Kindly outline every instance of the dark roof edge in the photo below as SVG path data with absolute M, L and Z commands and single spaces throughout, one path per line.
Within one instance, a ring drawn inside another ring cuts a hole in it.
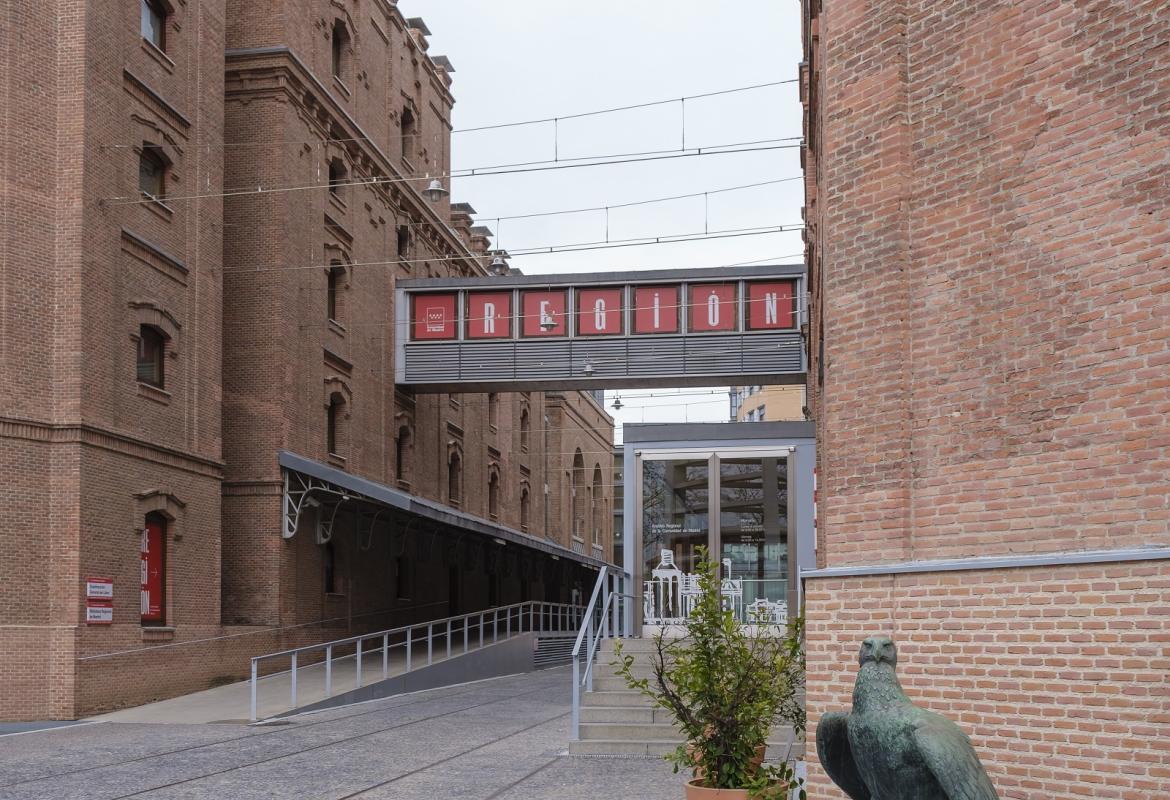
M 336 485 L 364 498 L 415 514 L 439 523 L 497 538 L 594 567 L 607 566 L 617 568 L 614 564 L 583 554 L 579 554 L 552 541 L 541 539 L 511 528 L 475 516 L 444 505 L 335 468 L 282 449 L 278 454 L 278 463 L 282 468 L 299 472 Z
M 805 267 L 802 263 L 749 266 L 655 270 L 599 271 L 587 273 L 561 274 L 539 274 L 477 278 L 427 278 L 398 280 L 396 287 L 409 290 L 460 288 L 474 288 L 481 284 L 497 289 L 503 286 L 545 286 L 629 283 L 659 283 L 670 284 L 685 281 L 709 280 L 714 281 L 745 278 L 798 277 L 805 275 Z

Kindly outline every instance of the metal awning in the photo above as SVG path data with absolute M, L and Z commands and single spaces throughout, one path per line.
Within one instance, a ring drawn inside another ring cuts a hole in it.
M 502 540 L 596 568 L 613 565 L 606 561 L 573 551 L 549 540 L 538 538 L 508 527 L 352 474 L 287 451 L 279 451 L 278 462 L 284 472 L 284 538 L 290 538 L 295 534 L 301 512 L 309 505 L 319 505 L 322 499 L 341 497 L 360 499 L 392 508 L 436 523 Z

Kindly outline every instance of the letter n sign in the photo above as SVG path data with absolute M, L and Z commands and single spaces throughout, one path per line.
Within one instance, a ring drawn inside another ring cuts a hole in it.
M 584 336 L 607 335 L 617 335 L 622 333 L 622 288 L 606 288 L 604 289 L 581 289 L 578 294 L 577 319 L 577 333 Z
M 767 330 L 790 329 L 794 326 L 795 312 L 795 284 L 790 281 L 777 281 L 773 282 L 754 282 L 748 284 L 748 298 L 747 325 L 749 330 Z
M 696 332 L 734 331 L 737 327 L 736 285 L 721 283 L 719 284 L 698 284 L 690 286 L 689 309 L 689 331 Z

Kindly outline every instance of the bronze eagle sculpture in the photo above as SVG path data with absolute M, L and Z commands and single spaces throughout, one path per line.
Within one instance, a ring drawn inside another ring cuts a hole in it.
M 941 715 L 916 707 L 905 694 L 895 674 L 897 657 L 894 642 L 886 637 L 869 637 L 863 642 L 859 657 L 860 667 L 854 688 L 852 712 L 827 712 L 816 726 L 817 757 L 830 777 L 852 800 L 998 800 L 997 794 L 969 739 L 955 723 Z

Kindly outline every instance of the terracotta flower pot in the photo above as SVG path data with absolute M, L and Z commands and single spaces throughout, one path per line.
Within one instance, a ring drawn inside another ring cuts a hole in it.
M 748 789 L 722 789 L 708 788 L 700 785 L 699 780 L 695 779 L 685 784 L 685 800 L 748 800 Z
M 693 772 L 694 779 L 701 781 L 704 776 L 703 768 L 699 765 L 700 759 L 698 750 L 694 744 L 688 744 L 687 749 L 687 753 L 694 765 Z M 751 773 L 754 775 L 762 765 L 766 755 L 767 743 L 757 746 L 753 759 L 750 763 Z

